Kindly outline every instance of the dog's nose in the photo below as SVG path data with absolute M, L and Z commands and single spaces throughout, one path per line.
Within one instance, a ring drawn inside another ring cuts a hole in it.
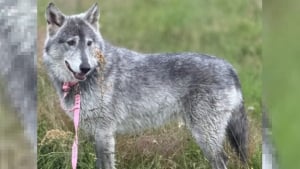
M 87 74 L 91 69 L 89 65 L 87 64 L 81 64 L 80 67 L 80 71 L 85 74 Z

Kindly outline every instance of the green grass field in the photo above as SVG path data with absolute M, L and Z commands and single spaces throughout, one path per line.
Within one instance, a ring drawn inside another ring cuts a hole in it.
M 262 84 L 261 80 L 262 68 L 262 22 L 261 17 L 262 9 L 260 0 L 245 1 L 239 0 L 224 1 L 220 0 L 201 1 L 197 0 L 166 0 L 162 1 L 158 0 L 112 0 L 99 2 L 101 16 L 100 18 L 101 32 L 104 38 L 115 45 L 142 52 L 167 52 L 190 51 L 210 54 L 227 59 L 237 70 L 241 81 L 247 112 L 250 122 L 249 155 L 248 168 L 261 169 L 261 93 Z M 150 129 L 138 135 L 117 135 L 117 169 L 202 169 L 211 168 L 188 131 L 179 127 L 175 122 L 157 129 Z M 38 142 L 38 168 L 43 169 L 64 168 L 71 168 L 70 157 L 73 134 L 73 128 L 71 122 L 60 108 L 60 103 L 40 61 L 42 54 L 42 47 L 46 33 L 46 27 L 44 17 L 44 11 L 49 1 L 45 0 L 38 0 L 38 18 L 39 24 L 38 31 L 38 53 L 39 57 L 38 74 L 38 111 L 39 115 Z M 95 154 L 92 144 L 82 132 L 80 136 L 79 163 L 79 168 L 85 169 L 94 168 Z M 82 12 L 88 8 L 94 1 L 89 0 L 85 1 L 66 0 L 62 1 L 56 0 L 56 5 L 67 14 Z M 230 158 L 229 168 L 233 169 L 242 168 L 237 158 L 225 141 L 225 149 Z

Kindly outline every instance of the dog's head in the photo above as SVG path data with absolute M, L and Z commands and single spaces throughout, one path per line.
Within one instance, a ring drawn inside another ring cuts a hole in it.
M 95 56 L 95 49 L 103 50 L 103 40 L 99 30 L 99 9 L 97 4 L 95 4 L 89 9 L 86 12 L 75 15 L 68 16 L 64 14 L 51 2 L 46 9 L 47 31 L 47 37 L 44 50 L 44 62 L 51 74 L 55 77 L 62 81 L 83 81 L 97 66 L 97 60 Z

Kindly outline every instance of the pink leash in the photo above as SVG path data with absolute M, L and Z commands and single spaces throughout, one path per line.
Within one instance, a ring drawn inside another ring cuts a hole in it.
M 65 98 L 69 91 L 71 87 L 75 86 L 75 93 L 76 91 L 75 98 L 74 107 L 70 110 L 73 111 L 73 119 L 75 131 L 75 136 L 72 148 L 72 168 L 75 169 L 77 168 L 78 150 L 78 130 L 80 114 L 80 97 L 79 84 L 76 82 L 66 82 L 64 83 L 63 84 L 62 89 L 64 93 L 64 98 Z

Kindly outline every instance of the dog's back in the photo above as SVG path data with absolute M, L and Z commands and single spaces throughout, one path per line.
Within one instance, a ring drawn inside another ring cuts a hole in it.
M 115 50 L 110 50 L 104 51 L 108 66 L 104 68 L 105 80 L 114 79 L 107 85 L 111 87 L 104 93 L 107 95 L 113 95 L 106 98 L 112 98 L 112 104 L 116 106 L 120 113 L 116 118 L 121 117 L 127 120 L 122 119 L 122 124 L 119 130 L 126 130 L 128 127 L 130 131 L 160 124 L 174 116 L 179 116 L 184 117 L 184 112 L 188 111 L 185 106 L 192 98 L 195 93 L 199 93 L 200 96 L 199 101 L 206 101 L 211 106 L 217 106 L 219 100 L 224 101 L 223 105 L 225 109 L 231 110 L 242 101 L 239 83 L 235 72 L 227 62 L 218 58 L 194 53 L 156 54 L 142 54 L 129 51 L 126 49 L 115 48 Z M 231 89 L 236 95 L 230 96 Z M 231 99 L 232 104 L 225 99 Z M 138 126 L 131 126 L 130 123 L 137 125 Z M 134 118 L 137 123 L 132 123 Z

